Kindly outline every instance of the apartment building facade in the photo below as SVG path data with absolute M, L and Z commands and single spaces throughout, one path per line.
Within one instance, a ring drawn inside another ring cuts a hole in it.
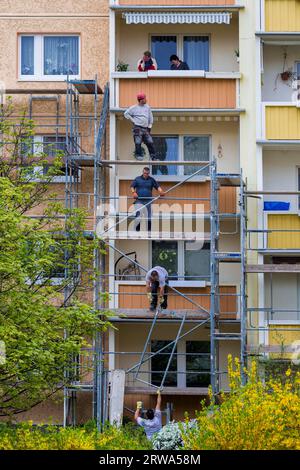
M 103 338 L 104 373 L 116 370 L 125 370 L 124 413 L 131 417 L 137 400 L 142 400 L 145 407 L 153 406 L 157 387 L 164 383 L 164 401 L 172 403 L 174 418 L 180 418 L 186 410 L 192 413 L 207 394 L 213 376 L 215 391 L 227 388 L 227 354 L 238 357 L 262 350 L 264 357 L 278 351 L 278 334 L 284 335 L 290 358 L 293 342 L 299 339 L 299 275 L 296 270 L 299 234 L 290 231 L 279 234 L 274 230 L 299 230 L 299 195 L 261 194 L 267 191 L 299 191 L 298 134 L 298 96 L 291 79 L 280 74 L 293 68 L 293 79 L 298 72 L 298 2 L 294 0 L 198 0 L 142 0 L 137 6 L 133 0 L 110 1 L 80 1 L 26 3 L 26 12 L 21 2 L 1 2 L 1 80 L 19 108 L 26 107 L 37 124 L 35 141 L 46 145 L 51 141 L 63 147 L 70 134 L 66 109 L 66 80 L 73 81 L 71 85 L 80 96 L 79 113 L 82 118 L 76 132 L 76 143 L 80 142 L 80 175 L 77 179 L 77 203 L 90 211 L 86 229 L 94 231 L 95 201 L 105 200 L 110 222 L 97 231 L 107 246 L 107 255 L 103 260 L 103 285 L 109 294 L 108 308 L 113 312 L 114 327 Z M 124 118 L 124 111 L 135 103 L 138 92 L 144 92 L 154 115 L 152 135 L 160 162 L 151 162 L 146 147 L 142 162 L 135 159 L 131 123 Z M 141 234 L 134 229 L 135 210 L 130 190 L 131 181 L 141 173 L 144 166 L 150 166 L 151 173 L 167 194 L 153 202 L 152 231 Z M 110 89 L 108 143 L 104 158 L 108 161 L 101 174 L 103 197 L 94 199 L 94 150 L 95 134 L 93 117 L 96 86 L 96 129 L 106 81 Z M 169 308 L 154 320 L 145 291 L 145 272 L 159 264 L 170 273 Z M 90 374 L 68 394 L 65 401 L 77 400 L 77 422 L 89 419 L 93 408 L 93 380 Z M 20 418 L 30 417 L 37 421 L 49 418 L 64 423 L 67 407 L 48 401 Z M 146 72 L 137 71 L 137 63 L 145 50 L 151 50 L 159 69 Z M 248 228 L 257 234 L 246 233 L 243 241 L 241 181 L 247 181 L 247 208 Z M 189 70 L 170 70 L 170 57 L 173 53 L 189 64 Z M 281 264 L 283 259 L 286 272 L 265 272 L 265 265 Z M 52 186 L 61 197 L 65 197 L 66 182 L 63 178 Z M 257 266 L 247 276 L 241 253 L 247 254 L 248 263 Z M 218 196 L 217 213 L 212 215 L 213 195 Z M 212 257 L 216 255 L 216 242 L 218 250 L 217 270 L 212 267 Z M 212 185 L 214 163 L 217 187 Z M 93 302 L 92 290 L 84 298 Z M 247 352 L 242 343 L 243 335 L 247 340 Z

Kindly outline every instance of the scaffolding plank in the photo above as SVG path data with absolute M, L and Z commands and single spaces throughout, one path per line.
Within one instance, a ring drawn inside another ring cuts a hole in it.
M 247 273 L 300 273 L 300 264 L 260 264 L 256 265 L 247 265 L 245 269 Z
M 158 314 L 158 318 L 165 319 L 172 319 L 176 318 L 179 319 L 186 315 L 188 318 L 207 319 L 209 315 L 199 310 L 185 309 L 187 310 L 164 310 Z M 117 315 L 123 315 L 123 320 L 125 316 L 130 318 L 143 319 L 141 318 L 153 319 L 155 314 L 155 313 L 147 309 L 109 309 Z

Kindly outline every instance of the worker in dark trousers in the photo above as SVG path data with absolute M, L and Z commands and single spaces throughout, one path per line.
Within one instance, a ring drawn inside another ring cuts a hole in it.
M 125 118 L 130 120 L 133 124 L 133 135 L 135 146 L 135 157 L 139 160 L 143 160 L 142 146 L 144 142 L 148 149 L 151 161 L 157 158 L 156 157 L 155 150 L 153 140 L 151 134 L 151 130 L 153 123 L 153 115 L 150 107 L 147 103 L 146 96 L 144 93 L 139 93 L 137 96 L 137 104 L 132 106 L 125 111 L 124 116 Z
M 146 283 L 147 295 L 150 301 L 150 311 L 155 312 L 158 306 L 162 309 L 167 309 L 168 293 L 168 273 L 165 268 L 160 266 L 156 266 L 148 271 L 146 275 Z
M 147 167 L 145 167 L 141 176 L 136 177 L 134 181 L 131 184 L 131 191 L 135 200 L 135 207 L 136 217 L 135 230 L 140 232 L 141 221 L 142 219 L 147 220 L 148 231 L 151 231 L 151 217 L 152 213 L 151 208 L 151 202 L 153 189 L 155 189 L 159 192 L 160 196 L 164 196 L 164 192 L 157 182 L 154 178 L 150 176 L 150 169 Z

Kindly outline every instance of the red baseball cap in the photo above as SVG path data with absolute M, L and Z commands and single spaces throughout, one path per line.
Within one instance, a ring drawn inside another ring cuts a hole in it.
M 138 100 L 142 100 L 146 98 L 146 97 L 145 93 L 141 92 L 137 94 L 137 98 Z

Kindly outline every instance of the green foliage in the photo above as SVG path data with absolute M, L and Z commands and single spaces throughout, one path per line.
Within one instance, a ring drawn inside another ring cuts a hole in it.
M 14 427 L 4 424 L 0 424 L 0 450 L 139 450 L 137 449 L 146 450 L 151 449 L 151 445 L 142 430 L 130 424 L 119 429 L 115 427 L 107 425 L 103 433 L 99 433 L 95 427 L 91 426 L 79 428 L 60 428 L 53 426 L 45 426 L 41 427 L 33 426 L 31 421 Z
M 24 118 L 13 120 L 13 109 L 9 101 L 0 120 L 0 176 L 0 340 L 5 343 L 6 362 L 0 364 L 0 416 L 7 416 L 29 409 L 64 387 L 68 383 L 75 379 L 74 360 L 83 347 L 88 348 L 89 344 L 86 338 L 91 337 L 96 330 L 107 329 L 108 323 L 106 314 L 100 318 L 91 306 L 81 301 L 82 295 L 92 284 L 98 273 L 93 270 L 94 249 L 99 247 L 99 242 L 85 239 L 84 233 L 86 213 L 81 210 L 68 211 L 56 201 L 49 201 L 54 195 L 49 193 L 49 182 L 59 173 L 62 162 L 61 154 L 51 158 L 50 171 L 42 178 L 36 178 L 34 168 L 46 161 L 49 165 L 49 157 L 42 153 L 31 154 L 28 148 L 29 142 L 34 133 L 33 123 Z M 43 217 L 30 217 L 34 213 Z

